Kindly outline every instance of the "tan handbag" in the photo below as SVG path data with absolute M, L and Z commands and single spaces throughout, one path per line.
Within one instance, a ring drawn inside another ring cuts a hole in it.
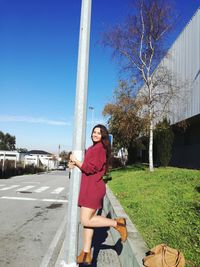
M 149 251 L 148 256 L 144 257 L 143 262 L 144 266 L 149 267 L 184 267 L 185 265 L 185 260 L 183 254 L 179 251 L 175 249 L 169 247 L 165 244 L 160 244 L 158 245 Z

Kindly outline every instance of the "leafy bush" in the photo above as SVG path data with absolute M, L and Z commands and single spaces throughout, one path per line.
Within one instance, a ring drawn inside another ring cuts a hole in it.
M 111 168 L 116 168 L 124 166 L 123 165 L 121 159 L 116 157 L 112 156 L 110 160 L 110 164 Z
M 156 126 L 156 130 L 155 128 L 154 134 L 155 140 L 154 138 L 157 154 L 158 160 L 158 164 L 165 167 L 169 164 L 171 157 L 172 146 L 174 137 L 173 131 L 170 126 L 170 123 L 165 117 L 162 122 L 159 122 Z

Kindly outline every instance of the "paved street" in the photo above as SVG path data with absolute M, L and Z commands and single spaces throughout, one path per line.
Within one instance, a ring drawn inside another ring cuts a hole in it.
M 0 179 L 0 267 L 39 267 L 41 262 L 66 214 L 67 204 L 67 195 L 69 183 L 68 175 L 68 171 L 55 171 L 50 173 L 31 175 L 27 175 L 15 177 L 8 179 Z

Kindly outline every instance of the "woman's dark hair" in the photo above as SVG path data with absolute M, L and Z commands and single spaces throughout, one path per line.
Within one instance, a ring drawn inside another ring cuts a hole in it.
M 110 158 L 111 156 L 111 145 L 109 135 L 109 133 L 107 129 L 104 125 L 98 124 L 97 125 L 96 124 L 92 130 L 91 139 L 95 128 L 100 128 L 101 136 L 102 136 L 101 141 L 103 145 L 105 150 L 106 150 L 106 170 L 108 170 Z

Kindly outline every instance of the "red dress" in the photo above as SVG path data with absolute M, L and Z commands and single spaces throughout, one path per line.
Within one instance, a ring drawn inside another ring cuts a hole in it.
M 78 202 L 78 206 L 82 206 L 94 209 L 100 209 L 102 206 L 103 199 L 106 192 L 106 189 L 105 184 L 102 178 L 105 173 L 106 169 L 106 151 L 103 146 L 104 145 L 100 142 L 99 142 L 88 148 L 81 168 L 82 174 L 80 189 Z

